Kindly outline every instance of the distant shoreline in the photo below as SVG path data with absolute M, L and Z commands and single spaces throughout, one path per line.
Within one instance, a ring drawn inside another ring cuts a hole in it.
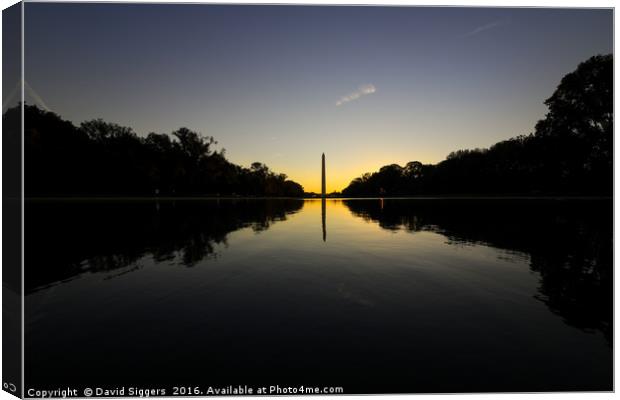
M 174 197 L 118 196 L 80 196 L 78 197 L 25 197 L 24 201 L 87 201 L 91 200 L 100 201 L 201 201 L 206 200 L 210 201 L 215 200 L 321 200 L 321 197 L 255 197 L 243 196 L 239 197 L 229 196 L 182 196 Z M 383 197 L 326 197 L 325 200 L 432 200 L 613 200 L 613 196 L 587 196 L 551 195 L 547 196 L 513 195 L 509 196 L 503 195 L 499 195 L 495 196 L 491 195 L 482 196 L 464 195 L 446 195 L 444 196 L 405 196 Z

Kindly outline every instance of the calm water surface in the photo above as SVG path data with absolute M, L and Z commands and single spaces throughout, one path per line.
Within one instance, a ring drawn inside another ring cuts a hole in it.
M 26 387 L 55 387 L 65 385 L 154 385 L 158 383 L 216 385 L 341 385 L 347 393 L 586 390 L 612 390 L 612 201 L 510 200 L 375 200 L 267 200 L 26 202 Z

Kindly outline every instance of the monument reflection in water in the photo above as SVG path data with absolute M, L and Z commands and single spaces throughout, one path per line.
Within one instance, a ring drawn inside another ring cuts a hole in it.
M 100 202 L 26 202 L 26 386 L 46 387 L 82 384 L 148 385 L 157 383 L 215 385 L 280 385 L 343 386 L 345 393 L 612 390 L 612 201 L 508 200 L 319 200 L 240 200 Z

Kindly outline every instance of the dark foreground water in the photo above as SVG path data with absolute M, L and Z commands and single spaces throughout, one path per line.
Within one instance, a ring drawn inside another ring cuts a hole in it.
M 26 202 L 25 388 L 54 388 L 65 385 L 99 386 L 224 385 L 280 385 L 343 386 L 345 393 L 588 390 L 612 390 L 612 200 L 374 200 L 269 200 Z

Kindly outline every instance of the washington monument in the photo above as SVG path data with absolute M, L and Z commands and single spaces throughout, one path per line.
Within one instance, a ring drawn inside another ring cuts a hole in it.
M 326 187 L 325 164 L 325 155 L 323 152 L 322 157 L 322 186 L 321 195 L 322 217 L 322 225 L 323 241 L 326 242 Z
M 322 186 L 321 197 L 325 198 L 326 196 L 326 185 L 325 166 L 325 155 L 323 152 L 322 157 Z

